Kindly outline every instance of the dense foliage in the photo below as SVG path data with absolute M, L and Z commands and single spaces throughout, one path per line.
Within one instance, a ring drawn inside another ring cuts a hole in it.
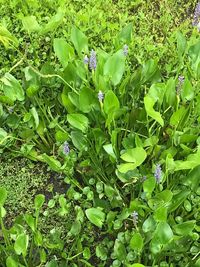
M 0 106 L 0 149 L 3 167 L 0 171 L 0 221 L 1 225 L 0 246 L 0 264 L 7 267 L 26 266 L 44 266 L 48 267 L 67 266 L 124 266 L 131 267 L 154 266 L 168 267 L 183 266 L 200 266 L 200 245 L 199 241 L 200 223 L 200 187 L 199 183 L 200 163 L 200 108 L 200 82 L 200 49 L 199 30 L 200 5 L 189 1 L 150 1 L 136 0 L 129 4 L 125 1 L 66 1 L 24 1 L 14 0 L 7 3 L 2 1 L 0 32 L 1 49 Z M 34 172 L 27 166 L 30 162 L 19 158 L 26 158 L 35 163 Z M 11 158 L 16 157 L 14 162 L 7 160 L 7 154 Z M 57 178 L 57 182 L 51 180 L 51 175 Z M 21 161 L 24 165 L 21 171 Z

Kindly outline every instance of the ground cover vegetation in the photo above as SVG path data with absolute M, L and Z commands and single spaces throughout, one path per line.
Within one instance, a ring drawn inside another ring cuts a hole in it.
M 0 179 L 0 266 L 12 267 L 29 266 L 63 267 L 68 266 L 116 266 L 139 267 L 150 266 L 173 267 L 177 266 L 194 267 L 200 266 L 200 245 L 199 241 L 200 223 L 200 188 L 199 184 L 200 162 L 200 108 L 199 80 L 200 74 L 200 4 L 193 1 L 124 1 L 101 0 L 97 1 L 65 0 L 53 1 L 17 0 L 7 1 L 1 0 L 0 47 L 0 149 L 1 156 Z

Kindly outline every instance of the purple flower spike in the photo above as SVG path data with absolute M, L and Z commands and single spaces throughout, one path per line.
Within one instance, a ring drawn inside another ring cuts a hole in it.
M 99 91 L 98 96 L 99 103 L 100 102 L 102 102 L 104 98 L 104 95 L 102 91 Z
M 70 151 L 70 148 L 68 142 L 64 142 L 63 149 L 63 153 L 66 155 L 68 155 Z
M 156 168 L 154 174 L 155 179 L 156 177 L 156 182 L 159 183 L 160 183 L 161 180 L 162 170 L 160 166 L 160 164 L 156 164 Z
M 83 60 L 84 64 L 88 64 L 89 63 L 89 59 L 87 55 L 85 55 Z
M 126 43 L 123 47 L 123 52 L 124 56 L 127 56 L 128 54 L 128 45 Z
M 132 213 L 132 217 L 134 225 L 137 225 L 138 221 L 138 212 L 135 211 Z
M 178 95 L 180 95 L 182 86 L 184 82 L 185 78 L 184 76 L 180 76 L 178 77 L 179 83 L 176 89 L 177 96 Z
M 95 70 L 97 65 L 96 54 L 96 52 L 92 49 L 90 53 L 89 66 L 91 70 Z
M 193 19 L 193 24 L 192 22 L 193 26 L 197 26 L 199 22 L 200 14 L 200 2 L 198 2 L 195 9 Z

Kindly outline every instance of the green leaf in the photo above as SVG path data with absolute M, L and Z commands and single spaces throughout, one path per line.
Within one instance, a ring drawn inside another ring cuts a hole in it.
M 126 249 L 124 245 L 120 240 L 116 239 L 114 247 L 114 253 L 116 257 L 118 260 L 122 261 L 126 259 L 126 255 L 127 255 Z
M 184 185 L 188 186 L 194 191 L 196 191 L 198 189 L 200 182 L 199 176 L 200 170 L 200 166 L 195 167 L 186 177 L 185 175 L 185 177 L 182 181 Z
M 35 220 L 32 215 L 28 214 L 24 214 L 26 215 L 24 217 L 26 222 L 33 232 L 35 232 Z
M 42 34 L 46 34 L 47 32 L 51 32 L 55 31 L 57 27 L 63 23 L 63 19 L 65 14 L 65 9 L 64 11 L 63 7 L 59 7 L 57 13 L 53 16 L 52 17 L 47 24 L 43 27 L 42 28 L 40 32 Z
M 145 109 L 147 113 L 147 115 L 151 117 L 159 123 L 162 127 L 164 126 L 164 122 L 162 118 L 160 113 L 155 111 L 153 108 L 154 104 L 155 104 L 155 100 L 151 98 L 151 97 L 147 95 L 147 96 L 144 97 L 144 101 Z
M 162 206 L 164 207 L 159 207 L 155 210 L 154 215 L 154 219 L 157 221 L 164 221 L 164 223 L 167 219 L 167 207 Z
M 116 156 L 113 149 L 112 144 L 107 144 L 103 146 L 104 150 L 113 158 L 116 159 Z
M 141 147 L 137 147 L 135 148 L 126 150 L 126 152 L 120 156 L 125 161 L 130 162 L 128 163 L 118 165 L 118 170 L 122 173 L 126 173 L 127 171 L 134 170 L 134 169 L 142 164 L 146 158 L 147 155 L 145 150 Z
M 82 131 L 82 132 L 86 132 L 87 131 L 89 122 L 87 117 L 81 114 L 68 114 L 67 117 L 68 122 L 74 127 Z
M 16 38 L 4 27 L 0 25 L 0 42 L 2 42 L 6 49 L 7 48 L 11 45 L 9 44 L 13 44 L 17 46 L 18 44 L 18 42 Z
M 36 196 L 34 200 L 34 205 L 36 210 L 42 209 L 41 208 L 43 205 L 45 201 L 45 196 L 43 194 L 40 194 L 36 195 Z
M 98 227 L 101 228 L 104 222 L 105 218 L 105 213 L 99 209 L 97 208 L 90 208 L 85 211 L 86 213 L 87 218 L 89 219 L 91 223 L 92 223 Z
M 76 236 L 80 233 L 81 229 L 81 225 L 80 221 L 76 220 L 75 220 L 72 225 L 71 230 L 70 228 L 70 233 L 75 236 Z
M 57 142 L 59 142 L 64 143 L 67 139 L 68 141 L 69 135 L 67 132 L 60 131 L 62 130 L 57 130 L 55 134 L 55 138 Z
M 164 83 L 156 83 L 152 85 L 149 90 L 148 95 L 149 96 L 161 105 L 162 105 L 164 94 L 165 94 L 166 86 Z
M 6 260 L 6 266 L 9 267 L 19 267 L 18 261 L 17 263 L 13 258 L 14 257 L 9 256 Z
M 130 241 L 130 248 L 133 250 L 142 251 L 143 247 L 143 239 L 140 233 L 133 233 L 133 234 Z
M 79 97 L 79 108 L 82 112 L 87 113 L 89 113 L 95 105 L 96 103 L 97 105 L 97 100 L 95 99 L 93 91 L 89 88 L 87 87 L 83 87 L 80 92 Z
M 132 22 L 130 23 L 124 27 L 118 35 L 117 40 L 123 43 L 129 44 L 131 42 L 132 36 L 132 32 L 133 24 Z
M 176 35 L 177 41 L 177 45 L 178 55 L 180 59 L 181 57 L 185 52 L 186 50 L 187 42 L 185 36 L 179 31 L 177 31 Z
M 173 106 L 175 104 L 176 98 L 176 83 L 174 78 L 171 78 L 167 81 L 165 93 L 165 97 L 164 97 L 167 104 L 168 105 Z
M 107 249 L 101 245 L 98 245 L 96 248 L 96 256 L 103 261 L 105 261 L 107 258 Z
M 168 211 L 171 212 L 175 211 L 179 206 L 183 203 L 190 193 L 190 191 L 188 190 L 184 190 L 186 191 L 181 191 L 173 196 L 172 200 L 169 207 L 168 206 Z
M 125 153 L 122 154 L 121 157 L 124 161 L 129 162 L 136 163 L 137 161 L 137 165 L 141 165 L 141 163 L 145 160 L 147 155 L 145 150 L 141 147 L 137 147 L 135 148 L 126 150 Z
M 185 236 L 191 234 L 195 226 L 196 222 L 195 220 L 191 220 L 191 221 L 184 222 L 176 225 L 174 226 L 173 227 L 174 230 L 176 234 L 183 236 Z
M 39 117 L 37 111 L 35 107 L 32 107 L 30 111 L 30 112 L 32 115 L 34 119 L 35 127 L 35 129 L 37 129 L 39 125 Z
M 45 267 L 58 267 L 58 264 L 56 260 L 53 260 L 49 262 L 48 261 Z
M 25 16 L 27 17 L 23 17 L 22 20 L 23 27 L 28 33 L 35 32 L 36 32 L 40 30 L 40 27 L 37 21 L 35 16 Z
M 22 254 L 24 258 L 26 256 L 28 245 L 29 239 L 28 235 L 27 235 L 23 233 L 19 235 L 16 240 L 14 246 L 15 251 L 17 255 L 21 255 Z
M 61 167 L 61 163 L 57 160 L 55 159 L 51 156 L 49 156 L 45 154 L 43 154 L 42 157 L 43 160 L 49 165 L 52 170 L 59 172 Z
M 173 232 L 172 232 L 171 228 L 167 222 L 161 222 L 157 225 L 157 229 L 156 227 L 154 238 L 158 239 L 160 243 L 161 244 L 163 245 L 168 243 L 171 239 L 172 241 L 173 236 Z
M 120 83 L 121 80 L 124 72 L 125 70 L 125 57 L 122 50 L 120 50 L 116 52 L 116 53 L 109 57 L 104 66 L 104 75 L 108 77 L 112 82 L 114 86 L 115 86 Z
M 82 133 L 78 131 L 72 131 L 71 133 L 71 137 L 73 145 L 79 150 L 81 151 L 87 148 L 87 140 L 83 134 L 84 133 Z
M 148 232 L 152 232 L 154 231 L 156 227 L 156 223 L 152 216 L 149 216 L 144 222 L 142 226 L 142 230 L 146 233 Z
M 74 45 L 75 48 L 79 55 L 81 55 L 82 52 L 87 53 L 88 53 L 88 42 L 87 38 L 77 27 L 73 26 L 72 28 L 71 35 L 71 40 Z
M 114 111 L 120 108 L 120 104 L 118 99 L 117 97 L 112 90 L 110 90 L 105 94 L 104 105 L 104 110 L 107 115 L 108 115 Z
M 24 99 L 24 92 L 20 84 L 15 78 L 15 77 L 10 74 L 11 73 L 6 73 L 1 79 L 1 80 L 3 83 L 2 89 L 4 92 L 5 96 L 9 97 L 12 101 L 19 100 L 19 101 L 23 101 Z
M 182 87 L 181 93 L 181 97 L 183 101 L 189 101 L 193 99 L 194 95 L 194 90 L 192 85 L 188 79 L 186 78 Z
M 153 81 L 155 77 L 156 78 L 158 77 L 156 77 L 159 70 L 157 64 L 157 62 L 155 60 L 151 59 L 149 60 L 143 65 L 142 72 L 142 81 L 145 82 L 149 81 L 149 80 Z
M 176 126 L 177 128 L 177 126 L 180 122 L 181 120 L 185 115 L 187 111 L 185 108 L 185 107 L 182 106 L 182 107 L 173 113 L 170 119 L 170 125 L 172 126 Z
M 68 62 L 71 57 L 73 57 L 74 52 L 72 47 L 66 42 L 64 38 L 55 38 L 54 41 L 53 45 L 55 53 L 63 67 L 64 69 L 68 64 Z
M 0 206 L 1 208 L 4 204 L 7 198 L 7 191 L 4 187 L 0 187 Z
M 144 192 L 148 195 L 146 196 L 149 197 L 151 196 L 151 194 L 155 188 L 156 182 L 155 178 L 153 177 L 151 177 L 147 179 L 143 182 L 143 188 Z

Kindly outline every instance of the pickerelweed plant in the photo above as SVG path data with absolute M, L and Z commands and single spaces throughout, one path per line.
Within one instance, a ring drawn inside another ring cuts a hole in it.
M 87 38 L 76 26 L 72 27 L 70 44 L 64 37 L 53 39 L 53 47 L 59 66 L 56 71 L 52 70 L 51 62 L 46 62 L 39 71 L 23 54 L 24 70 L 23 83 L 11 74 L 17 65 L 1 78 L 1 120 L 0 139 L 2 151 L 6 149 L 32 159 L 45 162 L 55 171 L 64 173 L 66 177 L 65 181 L 71 185 L 69 192 L 75 193 L 78 201 L 84 196 L 85 215 L 91 224 L 101 229 L 114 242 L 109 242 L 106 238 L 96 246 L 95 254 L 103 262 L 101 266 L 106 266 L 108 258 L 108 266 L 132 266 L 137 262 L 151 266 L 158 266 L 163 262 L 170 266 L 194 266 L 199 256 L 199 203 L 194 199 L 199 197 L 200 145 L 199 130 L 200 110 L 199 82 L 200 44 L 193 35 L 188 41 L 180 31 L 176 32 L 177 62 L 176 69 L 167 74 L 160 69 L 158 60 L 152 59 L 132 67 L 129 55 L 132 45 L 132 24 L 128 24 L 116 38 L 114 49 L 108 53 L 97 47 L 89 48 Z M 22 232 L 20 227 L 15 242 L 15 254 L 22 255 L 23 265 L 28 266 L 26 257 L 28 248 L 28 236 Z M 40 204 L 37 207 L 35 217 L 25 216 L 26 221 L 31 228 L 38 247 L 42 246 L 40 235 L 36 230 Z M 6 249 L 11 245 L 2 222 L 2 227 Z M 65 207 L 66 200 L 60 199 L 61 204 Z M 180 87 L 180 74 L 184 76 Z M 18 246 L 22 239 L 24 247 Z M 43 196 L 38 196 L 43 204 Z M 1 208 L 1 218 L 5 212 Z M 61 253 L 61 258 L 67 256 Z M 109 251 L 109 258 L 105 251 Z M 65 208 L 61 212 L 65 213 Z

